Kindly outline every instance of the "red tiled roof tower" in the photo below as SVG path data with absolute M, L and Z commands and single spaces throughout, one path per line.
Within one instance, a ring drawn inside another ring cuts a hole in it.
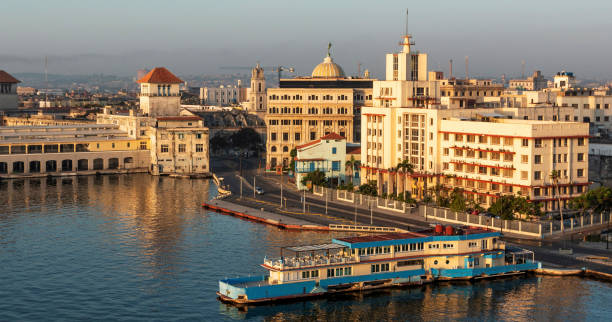
M 15 78 L 11 75 L 3 70 L 0 70 L 0 83 L 19 83 L 22 82 Z
M 139 83 L 166 83 L 164 84 L 173 83 L 183 83 L 183 80 L 182 80 L 170 72 L 170 71 L 163 67 L 156 67 L 149 72 L 142 78 L 137 81 Z

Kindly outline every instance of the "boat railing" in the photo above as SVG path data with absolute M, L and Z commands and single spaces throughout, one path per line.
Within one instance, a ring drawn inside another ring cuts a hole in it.
M 284 268 L 294 268 L 311 267 L 329 265 L 349 263 L 353 263 L 358 262 L 354 256 L 347 256 L 337 255 L 335 256 L 323 256 L 307 257 L 303 257 L 265 258 L 264 260 L 264 264 L 271 267 L 283 269 Z

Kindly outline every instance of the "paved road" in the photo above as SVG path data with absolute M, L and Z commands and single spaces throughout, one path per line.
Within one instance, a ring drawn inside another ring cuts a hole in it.
M 263 208 L 268 211 L 283 211 L 287 216 L 309 220 L 315 223 L 324 225 L 333 224 L 354 224 L 352 223 L 380 226 L 391 226 L 408 230 L 418 230 L 427 228 L 429 224 L 411 218 L 385 214 L 375 209 L 371 211 L 344 203 L 328 202 L 327 209 L 324 201 L 312 198 L 306 195 L 306 216 L 304 213 L 303 194 L 290 187 L 295 185 L 288 183 L 287 177 L 283 177 L 283 208 L 281 209 L 280 197 L 281 191 L 280 176 L 260 173 L 256 167 L 257 161 L 252 159 L 242 161 L 243 168 L 242 197 L 240 199 L 240 189 L 241 181 L 239 177 L 239 161 L 225 159 L 214 162 L 213 171 L 219 176 L 223 177 L 233 194 L 231 201 L 256 208 Z M 253 194 L 253 180 L 255 176 L 255 186 L 261 187 L 266 192 L 262 195 Z

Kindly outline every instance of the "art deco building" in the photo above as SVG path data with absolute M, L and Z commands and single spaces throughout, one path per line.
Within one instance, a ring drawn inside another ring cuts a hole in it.
M 315 67 L 310 77 L 298 77 L 290 79 L 281 79 L 279 88 L 267 88 L 267 112 L 265 116 L 265 121 L 267 125 L 266 156 L 267 169 L 272 169 L 280 166 L 287 167 L 290 162 L 290 151 L 297 146 L 320 138 L 331 133 L 336 133 L 346 138 L 348 142 L 358 141 L 360 136 L 360 110 L 363 105 L 371 105 L 372 99 L 372 86 L 373 80 L 367 77 L 347 77 L 341 67 L 333 61 L 332 57 L 328 54 L 324 61 Z
M 361 124 L 361 141 L 362 183 L 375 180 L 379 194 L 395 194 L 409 192 L 417 199 L 432 193 L 432 187 L 442 188 L 442 193 L 461 187 L 466 198 L 474 200 L 487 207 L 503 194 L 519 194 L 541 203 L 544 210 L 558 209 L 558 203 L 553 196 L 553 189 L 558 183 L 563 207 L 566 200 L 586 191 L 588 184 L 588 148 L 589 126 L 583 123 L 539 120 L 508 119 L 523 114 L 511 109 L 472 108 L 465 97 L 486 97 L 498 98 L 501 94 L 489 80 L 467 82 L 457 87 L 435 73 L 427 73 L 426 55 L 412 50 L 409 34 L 403 39 L 401 52 L 387 55 L 387 80 L 373 82 L 374 105 L 362 107 Z M 461 106 L 443 98 L 450 89 L 452 97 L 459 96 L 467 105 Z M 414 167 L 414 173 L 407 172 L 398 167 L 405 160 Z M 552 170 L 561 173 L 557 182 L 551 178 Z

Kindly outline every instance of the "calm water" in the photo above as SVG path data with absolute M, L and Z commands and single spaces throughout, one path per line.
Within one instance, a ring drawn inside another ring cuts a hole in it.
M 590 320 L 608 320 L 612 315 L 612 285 L 584 279 L 540 277 L 426 287 L 342 296 L 305 302 L 254 307 L 242 311 L 220 303 L 214 298 L 218 279 L 231 276 L 263 273 L 259 267 L 264 255 L 277 255 L 279 246 L 326 241 L 333 235 L 322 233 L 303 233 L 289 232 L 204 211 L 198 205 L 216 192 L 208 181 L 152 177 L 147 175 L 123 175 L 49 180 L 0 181 L 0 321 L 29 320 L 204 320 L 209 321 L 232 320 L 378 320 Z

